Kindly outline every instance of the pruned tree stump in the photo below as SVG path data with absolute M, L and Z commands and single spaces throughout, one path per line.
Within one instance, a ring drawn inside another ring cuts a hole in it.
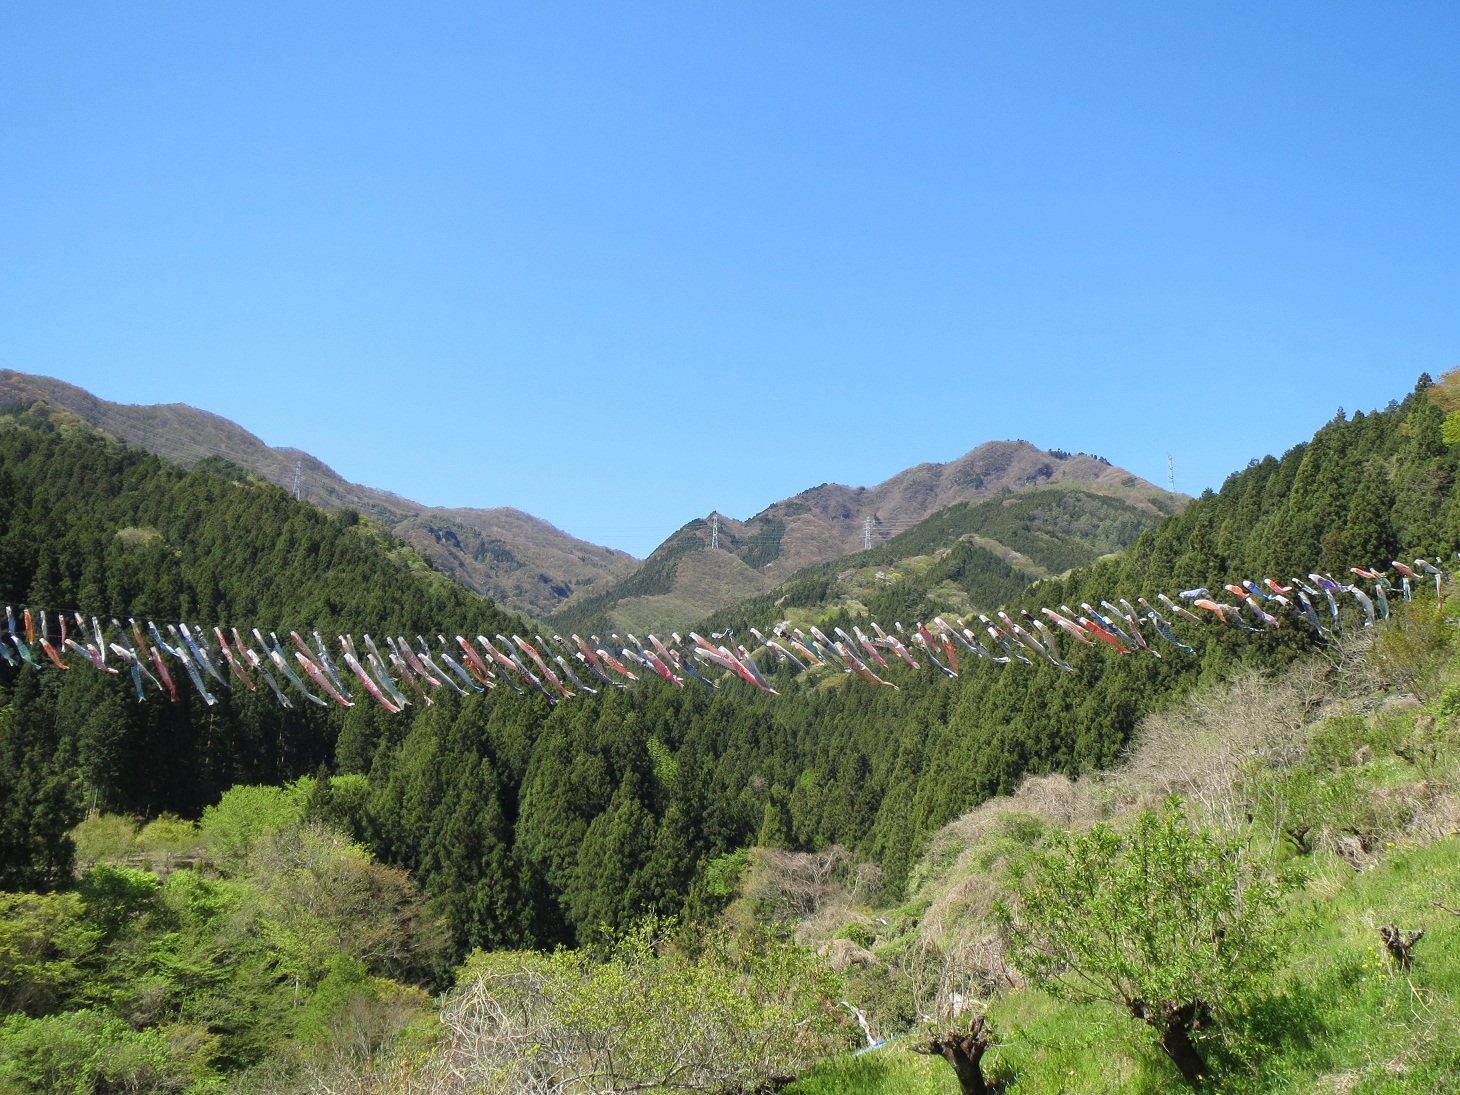
M 1396 926 L 1382 926 L 1378 929 L 1387 950 L 1402 970 L 1412 969 L 1413 958 L 1411 953 L 1413 948 L 1425 934 L 1425 930 L 1405 931 Z
M 943 1034 L 929 1034 L 927 1042 L 910 1047 L 916 1054 L 942 1056 L 953 1067 L 963 1095 L 988 1095 L 992 1090 L 981 1073 L 981 1059 L 991 1044 L 992 1033 L 983 1015 L 972 1018 L 966 1033 L 954 1027 Z
M 1308 835 L 1311 831 L 1311 826 L 1306 826 L 1287 827 L 1284 832 L 1293 844 L 1298 855 L 1307 855 L 1311 850 L 1307 842 Z
M 1356 871 L 1362 872 L 1366 865 L 1366 850 L 1361 839 L 1353 834 L 1346 834 L 1339 837 L 1336 842 L 1336 854 Z

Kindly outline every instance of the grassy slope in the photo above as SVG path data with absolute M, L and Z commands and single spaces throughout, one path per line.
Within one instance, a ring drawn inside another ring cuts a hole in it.
M 1347 1092 L 1382 1095 L 1455 1091 L 1460 1077 L 1460 919 L 1435 909 L 1433 901 L 1460 907 L 1460 839 L 1452 837 L 1435 844 L 1396 852 L 1372 872 L 1337 876 L 1298 900 L 1288 914 L 1297 941 L 1285 973 L 1289 986 L 1267 1014 L 1251 1017 L 1256 1029 L 1275 1042 L 1271 1053 L 1249 1066 L 1233 1060 L 1231 1074 L 1212 1090 L 1227 1092 Z M 996 1000 L 988 1013 L 1005 1042 L 985 1057 L 986 1073 L 1021 1095 L 1057 1095 L 1116 1091 L 1153 1093 L 1184 1089 L 1174 1071 L 1152 1047 L 1142 1028 L 1108 1007 L 1063 1004 L 1038 991 L 1025 989 Z M 830 1061 L 787 1089 L 788 1095 L 956 1095 L 959 1086 L 943 1061 L 913 1055 L 903 1039 L 871 1053 Z M 1425 925 L 1414 969 L 1407 975 L 1395 970 L 1379 946 L 1373 924 Z
M 891 969 L 919 945 L 942 944 L 946 952 L 987 932 L 990 895 L 1013 885 L 1007 866 L 1058 834 L 1060 823 L 1050 824 L 1052 789 L 1078 825 L 1103 815 L 1115 823 L 1174 787 L 1184 792 L 1194 816 L 1216 827 L 1227 810 L 1255 850 L 1307 879 L 1283 910 L 1288 947 L 1272 993 L 1203 1050 L 1222 1076 L 1217 1092 L 1419 1093 L 1460 1091 L 1460 919 L 1439 906 L 1460 910 L 1460 659 L 1454 635 L 1443 632 L 1434 659 L 1449 658 L 1433 677 L 1391 671 L 1416 665 L 1416 636 L 1404 625 L 1380 637 L 1377 655 L 1346 658 L 1343 670 L 1319 682 L 1302 667 L 1275 681 L 1248 677 L 1148 722 L 1141 741 L 1122 770 L 1073 785 L 1035 780 L 1018 796 L 988 803 L 943 831 L 914 877 L 911 903 L 898 909 L 846 909 L 812 927 L 824 938 L 879 932 L 871 950 Z M 984 995 L 1000 1044 L 985 1057 L 985 1072 L 1012 1093 L 1035 1095 L 1186 1090 L 1143 1027 L 1109 1005 L 1064 1003 L 1033 987 Z M 911 1054 L 906 1036 L 877 1051 L 827 1062 L 787 1090 L 796 1095 L 957 1092 L 948 1065 Z M 1397 970 L 1380 945 L 1377 927 L 1425 928 L 1411 972 Z M 870 1011 L 883 1007 L 882 1031 L 900 1029 L 875 980 L 854 977 L 848 991 Z M 1374 687 L 1376 667 L 1432 698 L 1422 706 L 1393 684 Z M 1289 838 L 1271 835 L 1308 823 L 1311 851 L 1297 856 Z M 1365 846 L 1352 864 L 1353 833 Z M 1254 711 L 1266 693 L 1272 710 Z M 1264 717 L 1272 726 L 1249 729 Z
M 770 585 L 768 580 L 734 555 L 721 551 L 700 550 L 687 553 L 679 559 L 671 588 L 666 592 L 623 599 L 614 605 L 609 613 L 615 630 L 625 632 L 667 634 L 702 615 L 706 604 L 720 603 L 743 597 L 746 590 L 762 590 Z

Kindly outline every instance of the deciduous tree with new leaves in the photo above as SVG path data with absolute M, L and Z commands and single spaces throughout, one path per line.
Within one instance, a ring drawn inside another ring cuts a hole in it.
M 1059 997 L 1108 1001 L 1151 1027 L 1161 1047 L 1189 1084 L 1197 1085 L 1212 1074 L 1199 1046 L 1207 1030 L 1265 985 L 1277 958 L 1280 936 L 1275 920 L 1279 889 L 1244 857 L 1241 842 L 1227 841 L 1192 826 L 1176 802 L 1157 812 L 1144 812 L 1128 833 L 1100 824 L 1042 856 L 1025 878 L 1016 907 L 1000 909 L 1017 967 Z

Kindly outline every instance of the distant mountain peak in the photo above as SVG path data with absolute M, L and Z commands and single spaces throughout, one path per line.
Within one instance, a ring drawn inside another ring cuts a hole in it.
M 717 570 L 714 582 L 706 579 L 703 566 L 695 565 L 682 572 L 681 564 L 691 552 L 708 549 L 711 536 L 708 517 L 687 522 L 652 553 L 638 571 L 614 585 L 570 605 L 560 615 L 564 622 L 607 618 L 621 628 L 689 624 L 740 600 L 762 593 L 805 567 L 854 554 L 865 547 L 869 521 L 873 548 L 954 504 L 983 502 L 1006 494 L 1064 486 L 1109 496 L 1155 517 L 1179 511 L 1190 498 L 1163 489 L 1095 455 L 1042 450 L 1024 440 L 992 440 L 947 463 L 927 462 L 908 468 L 871 487 L 824 483 L 772 504 L 743 522 L 719 514 L 719 549 L 738 558 L 744 567 Z

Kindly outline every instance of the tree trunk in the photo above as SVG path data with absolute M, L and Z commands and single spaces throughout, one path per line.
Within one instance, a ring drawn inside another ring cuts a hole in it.
M 1173 1023 L 1167 1027 L 1161 1038 L 1161 1046 L 1181 1073 L 1187 1083 L 1197 1087 L 1209 1074 L 1206 1063 L 1195 1047 L 1190 1036 L 1191 1028 Z
M 1160 1033 L 1159 1044 L 1189 1085 L 1198 1086 L 1212 1074 L 1192 1040 L 1192 1033 L 1205 1027 L 1210 1021 L 1210 1011 L 1202 1002 L 1166 1003 L 1154 1008 L 1140 1000 L 1129 1005 L 1132 1014 L 1155 1028 Z
M 981 1058 L 989 1047 L 991 1032 L 987 1030 L 984 1017 L 980 1016 L 972 1020 L 967 1033 L 951 1030 L 943 1035 L 931 1035 L 925 1045 L 913 1046 L 913 1051 L 921 1054 L 942 1056 L 954 1069 L 962 1095 L 989 1095 L 990 1089 L 981 1073 Z

